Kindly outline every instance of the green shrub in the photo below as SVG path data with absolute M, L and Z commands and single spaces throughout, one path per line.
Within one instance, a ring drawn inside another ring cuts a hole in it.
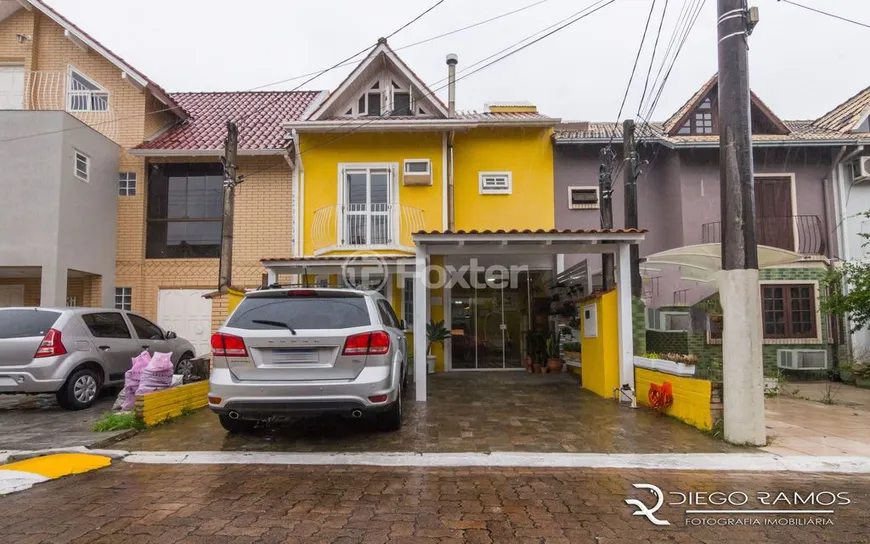
M 103 418 L 93 424 L 92 430 L 95 432 L 105 432 L 130 429 L 136 429 L 141 430 L 146 428 L 145 423 L 141 420 L 137 418 L 134 412 L 111 412 L 105 414 Z

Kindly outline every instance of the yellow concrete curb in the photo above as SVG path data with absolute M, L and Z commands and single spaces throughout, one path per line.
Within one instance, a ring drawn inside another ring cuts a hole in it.
M 50 479 L 54 479 L 69 475 L 79 474 L 106 467 L 111 465 L 111 458 L 106 456 L 74 453 L 62 453 L 43 456 L 12 463 L 0 466 L 0 470 L 23 472 L 38 475 Z

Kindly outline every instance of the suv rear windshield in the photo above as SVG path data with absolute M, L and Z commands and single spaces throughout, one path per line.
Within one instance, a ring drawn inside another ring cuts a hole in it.
M 340 329 L 371 325 L 366 299 L 359 296 L 287 296 L 283 293 L 267 297 L 248 297 L 243 300 L 228 322 L 227 327 L 258 330 L 281 329 L 278 326 L 253 322 L 261 320 L 282 322 L 297 330 L 314 329 Z
M 59 318 L 61 314 L 55 311 L 22 309 L 17 309 L 13 310 L 0 310 L 0 339 L 5 339 L 35 337 L 43 337 Z

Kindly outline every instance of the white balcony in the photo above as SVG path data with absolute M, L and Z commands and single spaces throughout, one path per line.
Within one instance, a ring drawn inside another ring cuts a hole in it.
M 338 250 L 367 250 L 388 249 L 411 252 L 415 249 L 411 234 L 425 229 L 425 221 L 422 209 L 399 204 L 348 204 L 346 205 L 331 205 L 320 208 L 314 212 L 311 232 L 315 256 Z
M 84 80 L 75 77 L 66 71 L 32 71 L 27 78 L 25 97 L 25 108 L 31 110 L 43 110 L 66 111 L 84 123 L 117 143 L 120 135 L 119 120 L 111 104 L 109 93 Z

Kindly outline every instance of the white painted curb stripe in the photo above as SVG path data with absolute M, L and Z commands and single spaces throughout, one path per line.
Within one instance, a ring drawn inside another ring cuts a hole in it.
M 131 452 L 124 460 L 131 463 L 152 464 L 240 464 L 372 466 L 396 467 L 400 466 L 421 467 L 508 467 L 644 469 L 653 470 L 802 472 L 870 473 L 870 457 L 846 457 L 783 456 L 772 454 L 601 454 L 533 453 L 510 452 L 476 453 L 297 453 L 266 452 Z
M 49 480 L 49 478 L 36 474 L 26 472 L 11 470 L 0 470 L 0 495 L 4 495 L 28 489 L 38 483 L 44 482 Z

